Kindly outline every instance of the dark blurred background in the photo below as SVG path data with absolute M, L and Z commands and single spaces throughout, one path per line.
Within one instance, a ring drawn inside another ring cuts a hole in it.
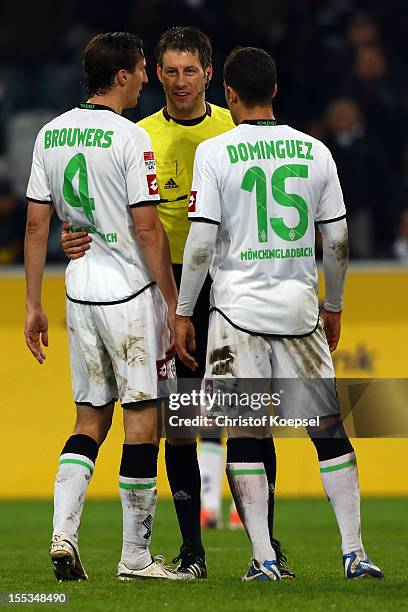
M 330 148 L 337 164 L 346 202 L 351 242 L 351 257 L 355 259 L 394 259 L 408 265 L 408 224 L 407 67 L 408 12 L 405 0 L 222 0 L 124 0 L 103 4 L 94 0 L 65 0 L 59 4 L 49 0 L 24 4 L 11 0 L 0 0 L 0 264 L 21 263 L 25 216 L 25 193 L 35 136 L 44 123 L 83 100 L 81 54 L 88 40 L 96 33 L 115 30 L 135 31 L 144 40 L 150 83 L 142 95 L 140 107 L 127 116 L 136 120 L 158 110 L 165 103 L 162 89 L 155 75 L 154 47 L 161 33 L 173 25 L 194 25 L 204 30 L 212 38 L 215 75 L 207 94 L 208 101 L 223 105 L 222 66 L 226 55 L 237 45 L 263 46 L 275 59 L 278 67 L 278 95 L 274 107 L 279 119 L 324 141 Z M 65 261 L 59 246 L 59 223 L 54 217 L 49 249 L 49 261 Z

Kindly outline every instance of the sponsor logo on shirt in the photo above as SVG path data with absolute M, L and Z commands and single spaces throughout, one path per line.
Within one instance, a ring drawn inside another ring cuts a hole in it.
M 197 191 L 191 191 L 190 195 L 189 206 L 188 213 L 196 212 L 196 201 Z
M 158 195 L 159 192 L 158 189 L 157 177 L 156 174 L 151 174 L 146 176 L 148 187 L 149 196 L 150 195 Z
M 144 152 L 144 161 L 147 172 L 154 173 L 156 172 L 156 164 L 154 156 L 154 153 L 151 151 L 147 152 Z
M 167 367 L 166 361 L 163 359 L 159 360 L 156 360 L 157 376 L 159 381 L 162 380 L 168 380 L 168 376 Z
M 179 186 L 173 178 L 171 178 L 165 183 L 164 188 L 165 189 L 172 189 L 179 188 Z

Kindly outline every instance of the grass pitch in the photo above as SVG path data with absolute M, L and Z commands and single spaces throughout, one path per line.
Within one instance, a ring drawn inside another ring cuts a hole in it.
M 386 573 L 383 581 L 366 580 L 344 581 L 342 570 L 339 536 L 330 505 L 325 500 L 277 500 L 276 535 L 281 539 L 291 567 L 298 573 L 296 580 L 277 583 L 242 583 L 239 578 L 245 571 L 250 558 L 250 547 L 244 532 L 206 531 L 204 535 L 209 573 L 208 580 L 183 583 L 150 581 L 116 582 L 115 575 L 121 544 L 121 510 L 119 501 L 89 501 L 85 506 L 80 538 L 81 556 L 90 578 L 89 582 L 57 584 L 54 579 L 48 555 L 52 509 L 52 502 L 0 502 L 0 592 L 66 592 L 70 599 L 65 605 L 33 604 L 29 607 L 53 610 L 94 611 L 139 610 L 143 612 L 228 611 L 288 610 L 292 611 L 319 610 L 408 610 L 407 533 L 408 503 L 408 499 L 364 500 L 362 506 L 364 544 L 369 555 Z M 160 501 L 157 510 L 153 538 L 152 553 L 164 554 L 169 562 L 176 555 L 180 542 L 174 510 L 171 501 Z

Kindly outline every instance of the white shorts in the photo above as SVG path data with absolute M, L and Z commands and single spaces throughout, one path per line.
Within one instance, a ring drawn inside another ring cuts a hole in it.
M 169 344 L 169 331 L 167 325 L 167 306 L 157 286 L 151 286 L 130 301 L 111 305 L 96 305 L 80 304 L 67 300 L 67 319 L 73 392 L 75 402 L 100 407 L 118 399 L 124 405 L 158 398 L 168 394 L 166 389 L 169 377 L 174 376 L 174 365 L 165 361 L 165 351 Z
M 282 402 L 276 412 L 287 418 L 315 418 L 339 413 L 339 405 L 335 385 L 335 374 L 332 360 L 321 319 L 314 333 L 303 337 L 283 337 L 267 335 L 253 335 L 238 329 L 217 311 L 212 311 L 210 315 L 205 379 L 233 378 L 236 383 L 231 382 L 230 386 L 237 389 L 238 381 L 241 394 L 245 390 L 249 392 L 271 390 L 282 394 Z

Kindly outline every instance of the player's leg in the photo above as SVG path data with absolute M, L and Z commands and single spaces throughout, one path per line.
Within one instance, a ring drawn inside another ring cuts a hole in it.
M 356 571 L 370 576 L 381 571 L 371 564 L 373 569 L 368 569 L 369 563 L 364 563 L 357 571 L 357 565 L 366 558 L 361 540 L 360 497 L 357 468 L 355 454 L 342 425 L 339 404 L 334 381 L 334 369 L 328 345 L 320 322 L 315 332 L 309 336 L 302 338 L 288 338 L 272 341 L 274 368 L 274 377 L 290 379 L 288 393 L 293 393 L 292 402 L 287 394 L 282 408 L 286 417 L 314 418 L 319 415 L 322 426 L 308 431 L 317 450 L 324 489 L 335 513 L 342 539 L 343 554 L 352 553 Z
M 116 385 L 111 383 L 113 374 L 110 361 L 94 323 L 92 309 L 88 306 L 67 302 L 67 323 L 69 336 L 71 368 L 74 398 L 77 403 L 77 418 L 73 434 L 67 441 L 61 453 L 54 491 L 54 506 L 53 535 L 50 550 L 50 554 L 55 574 L 58 580 L 69 580 L 86 579 L 86 574 L 80 560 L 78 545 L 78 533 L 86 492 L 92 476 L 99 447 L 105 439 L 111 424 L 115 398 L 117 393 Z
M 172 570 L 163 565 L 160 558 L 152 558 L 149 549 L 157 498 L 156 482 L 157 478 L 158 432 L 157 414 L 159 397 L 167 392 L 168 378 L 165 351 L 169 342 L 169 332 L 167 326 L 167 308 L 157 287 L 151 287 L 135 298 L 122 304 L 95 307 L 99 331 L 111 358 L 119 396 L 124 412 L 124 426 L 125 434 L 119 478 L 119 485 L 123 516 L 123 542 L 117 577 L 120 581 L 140 578 L 179 579 L 178 575 Z
M 225 463 L 224 448 L 221 437 L 202 437 L 199 449 L 198 459 L 200 468 L 201 478 L 201 503 L 202 505 L 200 518 L 202 527 L 207 528 L 216 528 L 221 526 L 221 494 Z
M 319 430 L 308 431 L 317 452 L 322 482 L 327 497 L 331 504 L 335 514 L 341 537 L 341 546 L 343 554 L 343 561 L 346 579 L 364 576 L 383 578 L 383 572 L 369 560 L 365 552 L 361 536 L 360 493 L 356 455 L 342 424 L 340 417 L 336 419 L 332 417 L 323 422 Z
M 125 437 L 122 454 L 119 477 L 119 486 L 123 515 L 123 540 L 121 557 L 118 569 L 118 578 L 124 580 L 143 575 L 139 570 L 144 570 L 154 562 L 149 549 L 157 498 L 157 490 L 156 486 L 157 476 L 158 439 L 157 422 L 157 401 L 144 401 L 124 405 L 124 423 Z
M 167 474 L 182 537 L 182 543 L 179 554 L 176 560 L 180 561 L 179 569 L 191 570 L 191 574 L 198 578 L 206 577 L 205 554 L 201 538 L 200 516 L 201 504 L 201 480 L 197 452 L 196 440 L 172 437 L 166 440 L 165 449 L 165 457 Z M 177 379 L 190 378 L 202 378 L 205 364 L 206 336 L 209 302 L 208 298 L 210 285 L 208 279 L 199 297 L 195 318 L 199 310 L 201 318 L 198 325 L 196 317 L 196 331 L 204 336 L 197 335 L 197 357 L 199 364 L 199 371 L 194 373 L 185 366 L 180 360 L 176 359 Z M 177 286 L 180 285 L 182 267 L 181 264 L 173 264 L 173 270 Z
M 280 580 L 280 574 L 275 553 L 270 540 L 268 517 L 269 487 L 263 457 L 263 439 L 266 435 L 265 430 L 255 430 L 249 427 L 238 429 L 229 429 L 227 447 L 227 476 L 231 491 L 240 517 L 244 525 L 252 545 L 253 553 L 253 561 L 243 580 Z M 217 394 L 230 393 L 233 389 L 248 392 L 247 386 L 241 389 L 240 385 L 246 383 L 241 379 L 269 379 L 271 374 L 268 354 L 269 348 L 263 338 L 250 335 L 235 328 L 218 312 L 212 312 L 210 318 L 206 379 L 214 378 L 214 389 Z M 228 412 L 234 411 L 234 416 L 242 416 L 238 407 L 232 407 Z
M 262 444 L 260 439 L 245 437 L 229 437 L 227 444 L 227 475 L 232 495 L 241 519 L 245 527 L 252 546 L 252 563 L 242 580 L 280 580 L 280 574 L 275 552 L 270 541 L 267 517 L 269 492 L 268 483 L 262 458 Z

